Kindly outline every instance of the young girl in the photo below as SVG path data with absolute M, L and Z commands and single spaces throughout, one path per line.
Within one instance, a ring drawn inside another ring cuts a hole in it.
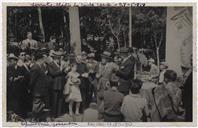
M 79 115 L 79 110 L 80 104 L 82 101 L 81 93 L 79 87 L 79 86 L 81 82 L 79 78 L 77 77 L 79 77 L 79 73 L 76 72 L 77 68 L 77 65 L 75 64 L 71 66 L 73 67 L 72 68 L 70 72 L 69 71 L 67 78 L 68 76 L 67 82 L 65 86 L 64 94 L 67 95 L 68 95 L 65 100 L 67 102 L 69 102 L 69 115 L 71 116 L 73 115 L 73 111 L 72 110 L 74 102 L 76 103 L 76 107 L 75 114 L 78 115 Z

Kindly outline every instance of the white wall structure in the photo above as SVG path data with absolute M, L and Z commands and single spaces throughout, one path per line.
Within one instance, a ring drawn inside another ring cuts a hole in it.
M 81 53 L 81 45 L 80 32 L 80 28 L 79 13 L 79 8 L 77 7 L 70 7 L 69 10 L 69 19 L 70 23 L 69 21 L 70 31 L 70 39 L 71 39 L 70 41 L 71 45 L 74 49 L 74 52 L 77 54 Z
M 169 68 L 174 70 L 179 74 L 177 75 L 182 75 L 181 68 L 181 66 L 185 66 L 188 67 L 190 62 L 190 57 L 192 53 L 192 12 L 190 8 L 172 7 L 167 7 L 167 13 L 166 32 L 166 62 L 169 64 Z

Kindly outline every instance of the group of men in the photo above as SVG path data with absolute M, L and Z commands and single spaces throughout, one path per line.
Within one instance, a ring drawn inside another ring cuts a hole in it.
M 123 59 L 122 63 L 119 56 L 115 56 L 115 62 L 111 53 L 106 51 L 101 55 L 102 59 L 101 62 L 96 62 L 94 53 L 86 54 L 88 53 L 83 52 L 79 55 L 69 54 L 66 55 L 61 49 L 57 50 L 49 49 L 41 48 L 43 49 L 38 49 L 36 41 L 32 39 L 32 34 L 28 32 L 26 40 L 22 41 L 21 47 L 21 51 L 18 57 L 13 53 L 8 54 L 8 67 L 7 72 L 8 77 L 7 94 L 8 100 L 7 102 L 9 111 L 13 111 L 17 114 L 24 118 L 27 118 L 29 113 L 27 112 L 31 112 L 31 116 L 33 120 L 39 120 L 44 111 L 44 113 L 50 113 L 51 117 L 55 118 L 67 111 L 67 103 L 64 102 L 64 97 L 63 92 L 66 81 L 66 75 L 70 70 L 72 63 L 77 63 L 77 71 L 80 75 L 81 84 L 80 88 L 83 101 L 81 104 L 81 112 L 88 107 L 90 102 L 97 102 L 100 107 L 100 102 L 99 95 L 103 93 L 107 86 L 109 80 L 112 76 L 116 74 L 120 79 L 120 84 L 123 86 L 119 86 L 119 91 L 126 95 L 127 95 L 129 91 L 130 81 L 133 77 L 133 71 L 135 60 L 131 55 L 128 48 L 122 48 L 120 52 Z M 29 50 L 34 51 L 30 53 L 26 51 Z
M 24 119 L 31 117 L 31 121 L 50 121 L 68 112 L 68 104 L 66 101 L 66 96 L 64 95 L 65 85 L 67 82 L 67 75 L 71 70 L 72 65 L 75 63 L 77 66 L 77 72 L 79 73 L 80 85 L 79 87 L 82 99 L 80 110 L 81 114 L 89 107 L 90 103 L 96 102 L 98 113 L 98 119 L 105 119 L 107 121 L 122 121 L 120 116 L 121 110 L 123 113 L 130 114 L 124 108 L 134 109 L 133 113 L 138 111 L 132 107 L 138 107 L 133 105 L 132 102 L 128 102 L 128 100 L 124 100 L 126 103 L 125 107 L 120 108 L 123 100 L 123 97 L 126 96 L 130 99 L 129 95 L 136 98 L 136 93 L 139 93 L 139 90 L 142 83 L 138 80 L 134 80 L 135 78 L 137 62 L 137 57 L 132 48 L 121 48 L 120 51 L 113 54 L 111 52 L 105 51 L 101 54 L 101 61 L 96 61 L 95 53 L 90 53 L 82 52 L 81 54 L 67 53 L 63 51 L 63 48 L 56 49 L 54 45 L 56 41 L 54 37 L 50 37 L 50 41 L 46 47 L 40 48 L 35 40 L 32 39 L 32 34 L 27 32 L 27 39 L 21 42 L 21 50 L 18 56 L 13 53 L 8 54 L 7 69 L 7 110 L 8 112 L 12 111 Z M 166 64 L 162 63 L 160 67 L 161 71 L 158 71 L 153 59 L 149 59 L 148 64 L 150 67 L 150 73 L 152 78 L 156 77 L 159 78 L 158 82 L 159 86 L 164 84 L 164 75 L 166 72 L 168 67 Z M 174 71 L 169 71 L 171 72 L 167 75 L 171 82 L 172 78 L 170 80 L 169 75 L 173 74 L 175 82 L 176 77 Z M 142 103 L 146 104 L 145 100 L 140 99 L 136 102 L 142 105 Z M 192 109 L 191 111 L 186 107 L 188 113 L 191 113 L 189 118 L 192 118 Z M 136 121 L 140 120 L 139 113 L 138 115 L 139 119 L 133 119 Z M 135 92 L 134 96 L 130 93 Z M 137 87 L 135 91 L 133 87 Z M 125 121 L 130 121 L 130 118 Z M 192 102 L 190 104 L 192 108 Z M 188 88 L 184 90 L 188 90 Z

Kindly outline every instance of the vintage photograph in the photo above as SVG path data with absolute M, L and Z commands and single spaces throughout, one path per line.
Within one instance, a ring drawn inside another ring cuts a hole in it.
M 193 122 L 194 119 L 193 96 L 193 76 L 193 6 L 146 6 L 142 7 L 106 6 L 81 6 L 77 7 L 61 6 L 11 6 L 7 5 L 5 10 L 6 26 L 6 42 L 6 80 L 4 96 L 6 97 L 6 122 Z

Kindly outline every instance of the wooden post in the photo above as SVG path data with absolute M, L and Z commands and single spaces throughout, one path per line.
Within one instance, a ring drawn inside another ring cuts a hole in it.
M 39 6 L 38 10 L 39 24 L 41 31 L 41 32 L 43 36 L 43 42 L 45 42 L 45 34 L 42 20 L 42 15 L 41 8 Z
M 129 47 L 132 47 L 132 9 L 133 8 L 129 7 Z
M 70 41 L 71 45 L 69 46 L 73 47 L 70 49 L 73 49 L 75 54 L 77 54 L 81 53 L 81 45 L 80 32 L 80 28 L 79 13 L 79 8 L 77 7 L 70 7 L 69 10 L 69 19 L 70 23 L 69 21 L 70 31 L 70 38 L 71 36 Z

